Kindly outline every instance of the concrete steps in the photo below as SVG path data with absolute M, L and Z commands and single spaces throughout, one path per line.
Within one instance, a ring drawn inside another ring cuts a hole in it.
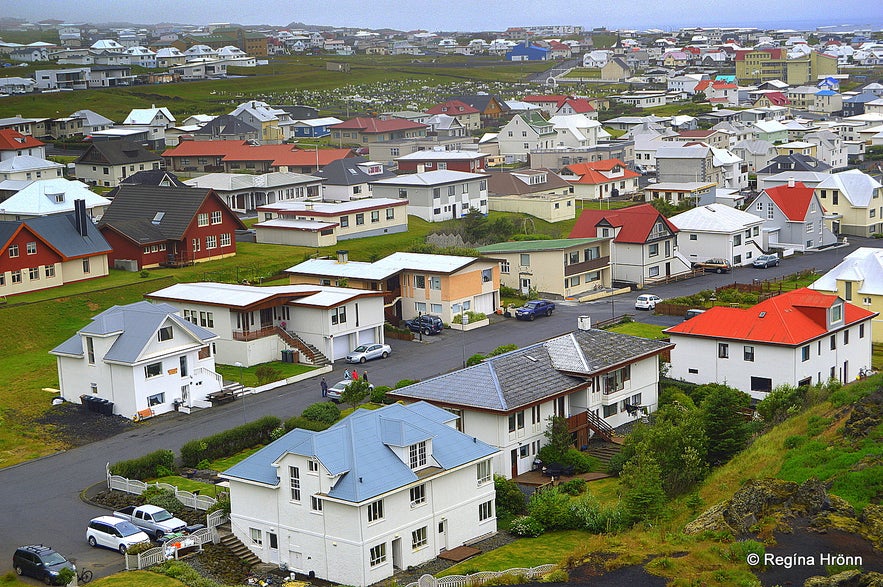
M 222 532 L 220 544 L 224 546 L 245 563 L 251 566 L 261 563 L 260 559 L 231 532 L 229 533 Z

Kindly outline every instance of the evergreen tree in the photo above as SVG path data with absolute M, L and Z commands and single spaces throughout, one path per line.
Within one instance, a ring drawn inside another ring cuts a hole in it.
M 718 465 L 726 462 L 745 447 L 748 441 L 750 432 L 748 424 L 740 413 L 741 409 L 747 408 L 750 404 L 750 396 L 736 389 L 722 385 L 713 385 L 702 402 L 701 406 L 702 418 L 705 425 L 705 433 L 708 440 L 707 460 L 712 465 Z
M 659 466 L 653 456 L 647 452 L 638 453 L 624 465 L 620 480 L 625 489 L 623 497 L 626 514 L 631 522 L 650 520 L 657 518 L 662 514 L 666 501 L 666 496 L 662 486 L 661 471 Z
M 349 383 L 341 394 L 341 401 L 352 406 L 354 410 L 357 406 L 370 396 L 369 382 L 362 378 L 353 380 Z

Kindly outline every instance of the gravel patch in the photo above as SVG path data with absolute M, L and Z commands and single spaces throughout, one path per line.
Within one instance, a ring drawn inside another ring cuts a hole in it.
M 96 412 L 88 411 L 83 405 L 66 402 L 59 405 L 52 406 L 35 422 L 40 426 L 50 428 L 52 437 L 70 447 L 82 446 L 96 441 L 106 439 L 133 428 L 135 424 L 127 418 L 116 415 L 103 415 Z

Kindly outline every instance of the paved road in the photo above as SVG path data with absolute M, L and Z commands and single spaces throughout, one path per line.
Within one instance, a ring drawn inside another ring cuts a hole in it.
M 110 550 L 89 549 L 84 540 L 85 526 L 89 519 L 104 512 L 77 499 L 81 490 L 103 480 L 106 463 L 134 457 L 163 448 L 177 451 L 184 442 L 218 432 L 264 415 L 275 415 L 283 419 L 298 414 L 307 406 L 321 400 L 317 380 L 308 380 L 190 415 L 172 414 L 147 421 L 136 429 L 102 441 L 0 471 L 3 506 L 0 510 L 0 576 L 11 569 L 11 554 L 17 545 L 33 543 L 50 544 L 101 576 L 122 570 L 121 556 Z M 594 322 L 625 313 L 635 313 L 637 320 L 669 325 L 679 322 L 679 317 L 661 317 L 633 310 L 635 294 L 626 294 L 586 304 L 562 302 L 552 317 L 525 322 L 506 319 L 467 333 L 448 331 L 420 342 L 392 340 L 393 355 L 389 359 L 367 363 L 370 381 L 376 385 L 393 385 L 401 379 L 423 379 L 456 369 L 463 365 L 464 357 L 490 351 L 500 345 L 512 343 L 522 347 L 575 329 L 579 315 L 589 315 Z M 711 274 L 648 289 L 664 298 L 691 293 L 736 281 L 743 282 L 780 276 L 811 268 L 823 271 L 839 263 L 846 254 L 858 246 L 879 246 L 880 242 L 867 239 L 850 239 L 850 246 L 785 259 L 779 267 L 766 269 L 740 268 L 729 274 Z M 331 384 L 341 378 L 345 366 L 340 362 L 326 378 Z

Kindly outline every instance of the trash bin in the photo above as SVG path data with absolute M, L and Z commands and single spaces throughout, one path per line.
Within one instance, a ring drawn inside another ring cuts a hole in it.
M 290 349 L 286 349 L 282 351 L 282 361 L 286 363 L 292 363 L 294 362 L 293 357 L 293 351 Z
M 291 355 L 291 363 L 299 363 L 299 352 L 296 350 L 292 350 L 290 351 Z
M 114 413 L 114 402 L 107 400 L 103 400 L 101 407 L 101 414 L 106 415 L 112 416 Z

